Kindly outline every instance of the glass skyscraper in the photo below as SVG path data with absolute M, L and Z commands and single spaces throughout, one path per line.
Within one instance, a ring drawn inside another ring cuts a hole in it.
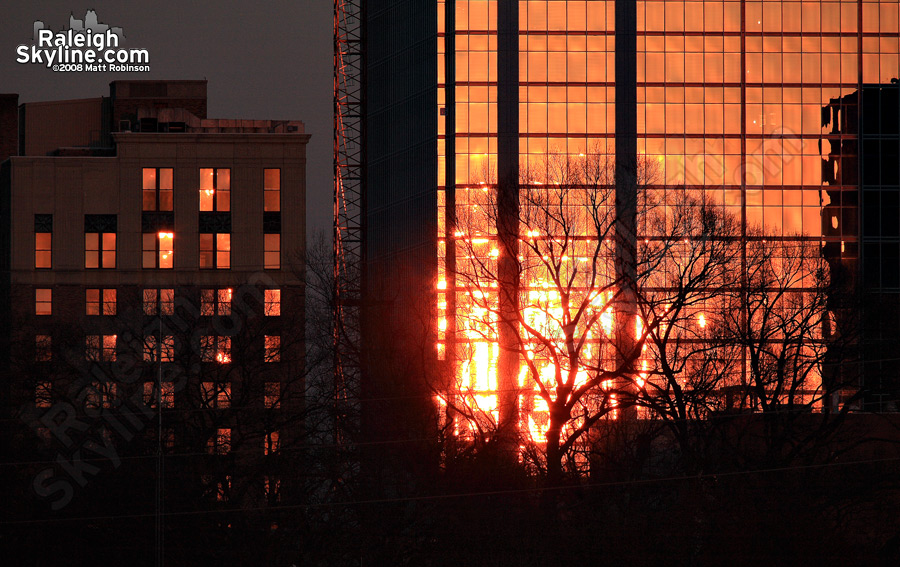
M 741 221 L 743 239 L 757 226 L 770 238 L 819 245 L 833 270 L 847 273 L 851 286 L 872 284 L 882 290 L 900 290 L 896 231 L 899 223 L 896 95 L 875 99 L 875 91 L 897 92 L 891 81 L 900 77 L 900 16 L 897 1 L 727 1 L 439 0 L 433 3 L 370 1 L 368 11 L 368 206 L 369 266 L 374 274 L 391 272 L 389 266 L 416 266 L 414 281 L 434 293 L 436 358 L 445 362 L 459 387 L 496 420 L 496 391 L 505 389 L 498 371 L 498 337 L 473 323 L 472 310 L 490 306 L 491 299 L 473 300 L 472 278 L 464 277 L 478 255 L 496 258 L 499 238 L 487 215 L 478 220 L 479 195 L 527 177 L 531 189 L 549 181 L 540 176 L 549 155 L 574 162 L 597 156 L 615 156 L 630 139 L 641 162 L 652 164 L 655 173 L 642 190 L 655 193 L 664 204 L 668 194 L 685 188 L 702 194 L 705 203 Z M 877 216 L 879 227 L 867 247 L 872 258 L 866 263 L 860 241 Z M 861 144 L 859 125 L 867 118 L 879 140 Z M 480 221 L 485 227 L 481 235 L 464 228 Z M 884 172 L 873 181 L 875 154 Z

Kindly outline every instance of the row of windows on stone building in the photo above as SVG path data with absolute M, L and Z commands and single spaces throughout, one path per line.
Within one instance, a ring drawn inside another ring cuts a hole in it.
M 85 293 L 85 315 L 90 316 L 114 316 L 117 312 L 118 294 L 116 288 L 86 288 Z M 232 288 L 200 289 L 200 316 L 231 316 Z M 145 315 L 154 316 L 159 315 L 170 316 L 175 314 L 175 289 L 142 289 L 142 310 Z M 117 353 L 117 335 L 87 335 L 85 345 L 85 359 L 91 361 L 115 361 Z M 210 335 L 201 337 L 200 349 L 201 361 L 224 363 L 231 363 L 231 337 Z M 157 361 L 170 362 L 174 359 L 174 336 L 163 336 L 161 341 L 155 336 L 146 336 L 144 340 L 144 361 L 153 362 Z M 53 288 L 36 288 L 35 292 L 34 309 L 35 316 L 53 316 Z M 281 315 L 281 289 L 265 289 L 264 293 L 263 314 L 268 317 L 277 317 Z M 35 357 L 37 361 L 52 361 L 52 335 L 39 334 L 35 340 Z M 280 362 L 281 341 L 280 336 L 266 335 L 264 362 Z
M 174 212 L 174 168 L 143 168 L 142 194 L 143 212 Z M 231 170 L 227 168 L 202 168 L 200 171 L 199 212 L 229 212 L 231 208 Z M 281 180 L 280 169 L 263 169 L 264 189 L 263 203 L 265 212 L 279 212 L 281 208 Z
M 85 316 L 110 316 L 117 314 L 117 288 L 86 288 L 85 293 Z M 233 290 L 230 288 L 200 289 L 200 316 L 231 315 Z M 142 310 L 145 315 L 173 315 L 175 310 L 175 289 L 142 289 Z M 51 316 L 53 312 L 53 288 L 36 288 L 35 293 L 35 316 Z M 264 293 L 263 314 L 268 317 L 281 316 L 281 289 L 265 289 Z
M 86 409 L 98 411 L 117 408 L 120 402 L 118 386 L 114 383 L 104 382 L 94 382 L 84 389 L 83 403 Z M 206 441 L 206 451 L 211 455 L 227 455 L 237 450 L 253 449 L 258 437 L 248 438 L 249 444 L 236 445 L 231 427 L 219 427 L 211 431 Z M 175 383 L 166 381 L 143 383 L 142 398 L 148 408 L 175 409 Z M 226 410 L 232 407 L 231 383 L 201 382 L 200 387 L 200 400 L 203 408 L 211 410 Z M 262 402 L 265 410 L 280 410 L 284 386 L 279 382 L 265 382 Z M 281 449 L 281 438 L 279 429 L 267 427 L 263 432 L 259 450 L 265 456 L 277 456 Z M 50 409 L 54 402 L 52 381 L 40 381 L 35 384 L 34 401 L 36 409 Z M 230 475 L 216 483 L 213 477 L 203 478 L 204 484 L 219 488 L 214 493 L 216 500 L 227 500 L 230 486 Z M 280 498 L 280 478 L 264 476 L 264 487 L 268 500 L 277 502 Z M 164 451 L 175 450 L 175 427 L 165 427 L 160 430 Z M 37 434 L 49 443 L 52 437 L 49 428 L 40 427 Z M 108 443 L 112 443 L 113 435 L 108 428 L 101 431 Z
M 120 404 L 118 385 L 114 382 L 95 381 L 85 388 L 83 399 L 86 407 L 90 409 L 111 409 Z M 200 382 L 200 404 L 203 409 L 218 410 L 232 409 L 232 384 L 228 382 Z M 149 408 L 175 409 L 175 382 L 162 380 L 143 383 L 142 399 Z M 282 382 L 269 381 L 264 383 L 263 408 L 269 410 L 280 410 L 284 394 Z M 40 380 L 35 384 L 35 406 L 39 408 L 50 408 L 53 402 L 53 382 L 49 380 Z M 276 431 L 274 442 L 276 446 L 278 436 Z
M 203 496 L 215 501 L 225 502 L 231 499 L 232 475 L 201 475 L 201 482 L 207 488 Z M 232 428 L 217 428 L 207 440 L 206 451 L 209 455 L 228 455 L 238 448 L 232 441 Z M 263 495 L 270 505 L 281 502 L 281 477 L 264 474 L 261 479 Z M 281 451 L 280 435 L 278 430 L 271 430 L 266 432 L 263 438 L 261 449 L 263 456 L 277 458 Z M 160 435 L 163 449 L 166 453 L 173 453 L 176 449 L 176 427 L 163 427 L 158 431 L 149 429 L 148 433 L 153 436 Z M 47 444 L 52 443 L 53 435 L 49 427 L 38 426 L 36 430 L 37 435 Z M 107 447 L 114 443 L 115 435 L 110 428 L 101 428 L 100 433 Z M 97 409 L 101 408 L 103 403 L 99 397 L 97 401 L 90 402 L 98 404 Z M 42 402 L 41 408 L 50 408 L 51 404 Z
M 175 238 L 174 223 L 174 176 L 172 168 L 143 168 L 142 267 L 146 269 L 174 269 Z M 200 170 L 199 227 L 199 268 L 204 269 L 231 269 L 231 197 L 230 168 L 205 168 Z M 115 269 L 117 264 L 117 215 L 85 215 L 84 268 L 89 269 Z M 264 169 L 264 233 L 263 268 L 268 269 L 281 269 L 280 169 Z M 52 269 L 53 227 L 51 214 L 35 214 L 35 269 Z
M 92 362 L 115 362 L 119 354 L 118 334 L 98 334 L 96 335 L 85 335 L 84 352 L 84 360 Z M 145 335 L 140 348 L 144 362 L 175 362 L 175 337 L 171 335 Z M 199 352 L 201 362 L 228 364 L 232 362 L 231 337 L 226 335 L 205 335 L 200 337 Z M 263 361 L 267 363 L 276 363 L 282 360 L 282 343 L 280 335 L 264 335 L 264 344 Z M 52 335 L 38 333 L 35 337 L 35 361 L 40 362 L 48 362 L 54 359 Z

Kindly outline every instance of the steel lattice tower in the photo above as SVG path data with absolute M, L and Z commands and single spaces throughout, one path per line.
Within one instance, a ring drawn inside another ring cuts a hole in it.
M 334 288 L 335 316 L 334 323 L 335 411 L 336 442 L 344 442 L 349 427 L 353 392 L 358 390 L 361 376 L 361 307 L 364 284 L 365 260 L 365 157 L 364 142 L 365 132 L 364 93 L 365 66 L 364 47 L 364 20 L 365 0 L 334 0 L 334 154 Z

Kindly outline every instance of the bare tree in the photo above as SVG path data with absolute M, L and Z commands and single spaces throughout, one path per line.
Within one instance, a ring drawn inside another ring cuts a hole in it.
M 440 392 L 457 433 L 479 444 L 495 439 L 502 417 L 501 396 L 513 399 L 520 417 L 518 446 L 553 485 L 567 474 L 585 474 L 598 426 L 615 418 L 650 423 L 676 442 L 683 462 L 698 466 L 714 440 L 702 432 L 716 426 L 722 413 L 739 409 L 790 416 L 829 409 L 830 399 L 842 385 L 823 383 L 821 371 L 828 345 L 821 333 L 827 319 L 828 268 L 815 242 L 799 237 L 768 237 L 760 229 L 742 231 L 740 221 L 698 189 L 654 190 L 655 165 L 644 160 L 639 168 L 638 231 L 633 285 L 616 270 L 615 193 L 611 163 L 602 155 L 583 156 L 550 155 L 540 167 L 523 171 L 518 210 L 517 307 L 511 322 L 498 301 L 505 288 L 498 264 L 505 251 L 496 241 L 499 211 L 488 171 L 484 183 L 456 190 L 456 318 L 451 329 L 452 384 Z M 499 330 L 504 324 L 515 329 L 515 354 L 520 363 L 516 380 L 498 378 Z M 624 290 L 631 285 L 635 316 L 631 340 L 622 340 Z M 777 441 L 770 436 L 771 451 L 787 454 L 819 437 Z
M 668 213 L 666 223 L 683 224 L 685 240 L 668 255 L 662 270 L 650 273 L 639 284 L 641 317 L 648 324 L 646 370 L 636 390 L 635 403 L 646 411 L 647 417 L 661 421 L 677 443 L 684 468 L 700 471 L 719 462 L 750 462 L 761 457 L 772 466 L 795 461 L 803 451 L 821 447 L 838 424 L 851 405 L 836 406 L 835 399 L 850 384 L 827 379 L 824 374 L 829 349 L 840 348 L 845 338 L 827 332 L 833 325 L 828 307 L 829 269 L 817 242 L 801 235 L 776 236 L 754 226 L 742 234 L 739 221 L 713 202 L 702 202 L 699 194 L 684 200 L 685 210 Z M 761 427 L 733 427 L 734 415 L 761 413 Z
M 736 219 L 725 214 L 712 203 L 705 202 L 700 194 L 686 189 L 670 191 L 665 210 L 649 219 L 644 227 L 645 247 L 656 247 L 660 260 L 655 269 L 642 272 L 637 281 L 639 317 L 646 329 L 645 355 L 632 390 L 632 401 L 646 417 L 663 421 L 687 458 L 694 449 L 695 424 L 708 418 L 711 412 L 716 411 L 720 389 L 739 373 L 740 361 L 724 354 L 717 323 L 740 299 L 741 278 L 740 225 Z
M 501 308 L 501 296 L 505 291 L 499 266 L 504 253 L 496 238 L 501 213 L 490 183 L 457 189 L 456 260 L 456 328 L 451 330 L 454 338 L 455 382 L 450 392 L 441 392 L 456 426 L 477 441 L 491 439 L 502 419 L 499 398 L 511 398 L 519 414 L 518 444 L 526 454 L 538 457 L 532 464 L 546 471 L 548 483 L 560 483 L 565 471 L 584 472 L 588 464 L 585 446 L 588 434 L 598 421 L 624 409 L 618 392 L 638 371 L 645 332 L 641 330 L 635 343 L 624 343 L 616 336 L 615 307 L 624 290 L 616 270 L 614 170 L 606 156 L 596 153 L 579 156 L 550 155 L 542 165 L 522 171 L 517 222 L 519 229 L 518 257 L 514 259 L 517 272 L 516 310 L 510 315 Z M 514 354 L 521 364 L 515 377 L 506 376 L 507 389 L 498 386 L 494 362 L 499 356 L 498 333 L 503 325 L 515 329 Z M 638 273 L 655 269 L 666 246 L 643 246 Z M 658 214 L 653 192 L 643 191 L 638 211 L 641 219 Z M 654 165 L 645 161 L 640 168 L 642 187 L 656 177 Z

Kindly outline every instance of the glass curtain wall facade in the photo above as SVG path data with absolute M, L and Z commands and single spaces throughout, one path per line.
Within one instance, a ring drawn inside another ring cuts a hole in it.
M 865 84 L 886 84 L 900 75 L 898 1 L 642 1 L 617 3 L 622 10 L 630 3 L 636 19 L 636 64 L 637 152 L 655 171 L 645 188 L 658 194 L 662 204 L 687 187 L 703 195 L 703 201 L 742 222 L 742 239 L 752 239 L 756 228 L 764 229 L 766 237 L 822 245 L 854 274 L 859 256 L 860 189 L 856 170 L 834 167 L 836 152 L 847 166 L 857 148 L 848 135 L 825 121 L 832 100 L 857 105 L 853 95 Z M 526 180 L 522 190 L 540 189 L 549 179 L 548 159 L 573 163 L 613 155 L 616 132 L 616 2 L 573 0 L 448 0 L 437 3 L 438 159 L 437 194 L 438 263 L 437 288 L 437 356 L 454 369 L 457 404 L 478 409 L 475 420 L 498 421 L 498 382 L 497 285 L 479 281 L 479 274 L 500 255 L 496 226 L 489 207 L 506 157 L 497 154 L 508 104 L 516 105 L 518 146 L 515 166 Z M 546 422 L 538 395 L 520 395 L 521 425 L 540 435 Z M 505 16 L 518 22 L 518 50 L 513 55 L 498 48 L 498 23 Z M 514 56 L 519 78 L 513 94 L 497 77 Z M 522 282 L 524 297 L 549 293 L 540 281 Z M 519 387 L 530 393 L 523 371 Z M 456 428 L 477 427 L 469 418 Z
M 439 69 L 438 284 L 438 357 L 449 362 L 459 397 L 453 400 L 438 399 L 440 404 L 471 410 L 471 420 L 456 419 L 456 429 L 460 434 L 479 427 L 491 429 L 500 422 L 498 392 L 520 389 L 515 405 L 522 410 L 519 428 L 538 433 L 547 426 L 546 406 L 527 377 L 525 365 L 510 383 L 502 384 L 498 364 L 501 353 L 498 316 L 497 261 L 499 254 L 495 197 L 502 161 L 512 162 L 520 177 L 529 177 L 526 186 L 539 189 L 546 182 L 547 156 L 584 158 L 589 154 L 611 153 L 614 130 L 615 2 L 519 2 L 517 6 L 490 0 L 438 3 L 439 59 L 446 64 Z M 516 104 L 518 118 L 512 126 L 518 145 L 518 156 L 498 156 L 503 92 L 498 93 L 498 72 L 511 58 L 519 65 L 513 93 L 505 84 L 507 104 Z M 517 50 L 513 53 L 498 52 L 498 22 L 504 9 L 517 26 Z M 534 299 L 535 307 L 528 316 L 541 317 L 541 306 L 555 300 L 540 276 L 522 283 L 525 295 Z M 545 360 L 541 368 L 550 369 Z

